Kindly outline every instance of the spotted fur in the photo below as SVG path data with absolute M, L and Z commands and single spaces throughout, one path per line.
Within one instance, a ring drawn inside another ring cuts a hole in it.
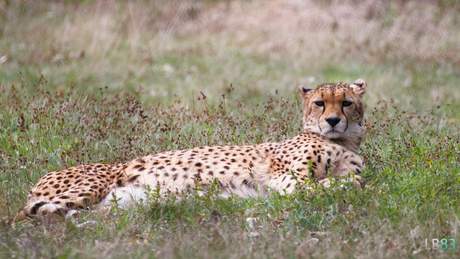
M 237 195 L 241 197 L 260 196 L 267 195 L 271 190 L 283 193 L 291 193 L 301 184 L 312 178 L 326 185 L 329 176 L 337 178 L 354 175 L 353 181 L 359 183 L 360 179 L 359 175 L 363 167 L 362 159 L 357 153 L 364 133 L 363 124 L 364 106 L 362 100 L 367 85 L 364 80 L 358 79 L 353 85 L 342 83 L 321 85 L 315 90 L 299 86 L 299 92 L 304 101 L 303 123 L 304 131 L 296 136 L 281 142 L 241 146 L 205 146 L 150 155 L 122 164 L 94 164 L 80 165 L 56 172 L 50 172 L 40 179 L 29 193 L 27 205 L 16 215 L 19 220 L 50 213 L 65 214 L 71 210 L 93 206 L 95 209 L 116 204 L 126 205 L 146 199 L 146 190 L 158 191 L 161 196 L 167 193 L 174 193 L 181 196 L 197 187 L 205 192 L 213 183 L 219 186 L 223 196 Z

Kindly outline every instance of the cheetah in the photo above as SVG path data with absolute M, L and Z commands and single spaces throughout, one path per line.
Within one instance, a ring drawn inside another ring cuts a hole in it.
M 365 109 L 362 99 L 368 84 L 360 78 L 350 85 L 345 83 L 325 84 L 318 86 L 315 90 L 299 85 L 299 93 L 304 102 L 303 111 L 303 131 L 296 136 L 277 143 L 265 143 L 253 145 L 221 146 L 205 146 L 182 150 L 170 151 L 145 156 L 126 163 L 110 164 L 90 164 L 80 165 L 56 172 L 51 172 L 42 177 L 29 193 L 27 205 L 17 214 L 14 221 L 29 219 L 39 215 L 54 214 L 66 215 L 69 211 L 89 207 L 96 209 L 115 205 L 126 206 L 146 199 L 148 190 L 157 191 L 160 196 L 172 193 L 182 196 L 194 188 L 205 193 L 212 184 L 218 185 L 222 197 L 236 195 L 240 197 L 266 196 L 272 191 L 288 194 L 312 179 L 327 186 L 329 177 L 350 179 L 358 184 L 362 181 L 360 175 L 364 164 L 358 153 L 364 134 L 363 118 Z

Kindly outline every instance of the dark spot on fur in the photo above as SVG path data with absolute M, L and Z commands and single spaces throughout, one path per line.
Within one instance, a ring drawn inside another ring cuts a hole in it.
M 358 163 L 354 161 L 350 161 L 351 164 L 356 166 L 360 166 L 359 165 Z
M 38 209 L 49 202 L 46 201 L 41 201 L 37 203 L 31 208 L 30 213 L 32 215 L 36 215 Z
M 141 176 L 139 175 L 135 175 L 131 177 L 128 179 L 128 182 L 133 182 L 134 181 L 139 177 Z M 118 184 L 118 181 L 117 182 Z

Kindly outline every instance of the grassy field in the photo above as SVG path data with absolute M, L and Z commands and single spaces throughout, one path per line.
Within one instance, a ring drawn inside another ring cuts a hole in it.
M 0 1 L 0 258 L 151 258 L 272 258 L 453 258 L 460 257 L 460 72 L 460 4 L 450 0 L 398 1 L 280 1 L 204 1 Z M 47 172 L 90 162 L 123 162 L 152 153 L 205 145 L 233 145 L 280 141 L 301 132 L 301 102 L 295 91 L 300 83 L 313 88 L 322 83 L 339 81 L 351 83 L 359 77 L 370 84 L 365 98 L 367 133 L 360 152 L 367 165 L 362 177 L 370 188 L 344 190 L 340 188 L 324 189 L 284 196 L 274 195 L 267 199 L 220 199 L 216 190 L 203 197 L 195 196 L 179 201 L 174 198 L 159 200 L 153 196 L 148 205 L 125 210 L 116 207 L 106 212 L 84 212 L 75 221 L 54 219 L 38 220 L 11 228 L 10 224 L 16 212 L 25 205 L 28 191 Z M 431 239 L 447 239 L 447 249 L 426 250 L 433 247 Z M 451 238 L 457 242 L 453 250 Z

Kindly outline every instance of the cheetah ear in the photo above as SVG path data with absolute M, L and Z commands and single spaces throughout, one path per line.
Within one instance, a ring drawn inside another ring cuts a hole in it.
M 313 89 L 308 88 L 302 85 L 298 87 L 299 93 L 302 99 L 306 100 L 307 98 L 308 100 L 308 96 L 312 93 Z
M 366 91 L 367 85 L 366 81 L 362 79 L 357 79 L 350 87 L 353 91 L 355 93 L 361 97 L 362 98 Z

